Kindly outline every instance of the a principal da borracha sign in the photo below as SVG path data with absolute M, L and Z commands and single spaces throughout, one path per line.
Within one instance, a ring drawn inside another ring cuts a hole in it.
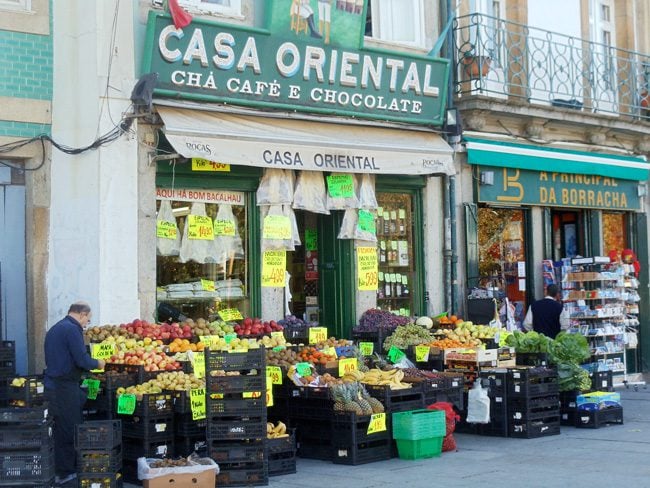
M 394 52 L 361 50 L 335 45 L 333 32 L 330 43 L 291 29 L 291 34 L 281 30 L 276 34 L 270 31 L 196 20 L 183 29 L 176 29 L 168 16 L 151 12 L 149 19 L 144 72 L 158 72 L 159 78 L 156 94 L 161 95 L 263 107 L 345 115 L 357 117 L 435 125 L 442 124 L 445 103 L 448 69 L 448 61 L 424 56 L 409 56 Z M 269 26 L 283 21 L 276 11 Z M 341 17 L 340 24 L 347 18 Z

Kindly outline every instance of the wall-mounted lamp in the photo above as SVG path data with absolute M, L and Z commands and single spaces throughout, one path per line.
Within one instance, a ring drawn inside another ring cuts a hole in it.
M 480 174 L 480 180 L 479 180 L 481 185 L 490 185 L 488 186 L 494 185 L 494 172 L 492 171 L 481 171 Z

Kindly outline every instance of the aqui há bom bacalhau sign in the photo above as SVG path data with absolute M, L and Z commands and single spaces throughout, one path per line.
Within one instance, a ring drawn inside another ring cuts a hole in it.
M 158 72 L 159 78 L 155 93 L 162 96 L 268 108 L 330 114 L 431 125 L 442 125 L 450 63 L 444 59 L 364 48 L 365 12 L 350 12 L 330 6 L 329 13 L 318 8 L 322 2 L 300 1 L 297 14 L 292 0 L 276 0 L 267 2 L 267 30 L 198 20 L 182 29 L 176 29 L 169 16 L 150 11 L 143 72 Z M 313 31 L 317 24 L 323 34 Z

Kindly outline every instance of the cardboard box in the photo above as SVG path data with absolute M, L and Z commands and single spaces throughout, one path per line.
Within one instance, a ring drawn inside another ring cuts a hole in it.
M 209 470 L 198 473 L 185 473 L 164 475 L 150 480 L 143 480 L 143 488 L 169 488 L 170 486 L 182 488 L 214 488 L 216 479 L 216 470 Z

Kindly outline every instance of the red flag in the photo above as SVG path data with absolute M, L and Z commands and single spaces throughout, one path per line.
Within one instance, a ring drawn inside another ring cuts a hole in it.
M 190 24 L 192 20 L 192 15 L 187 12 L 178 4 L 178 0 L 168 0 L 168 5 L 169 11 L 172 17 L 174 25 L 177 29 L 181 29 Z

